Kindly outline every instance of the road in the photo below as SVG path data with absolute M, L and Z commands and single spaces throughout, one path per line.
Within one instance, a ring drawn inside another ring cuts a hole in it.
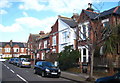
M 76 83 L 72 81 L 67 79 L 62 78 L 58 78 L 46 77 L 41 77 L 40 75 L 34 74 L 33 69 L 31 68 L 20 68 L 12 64 L 10 64 L 7 62 L 3 62 L 2 65 L 2 83 L 13 82 L 11 83 L 15 82 L 16 83 L 17 82 L 24 83 L 41 82 L 39 83 L 43 82 L 45 83 L 48 82 L 54 83 L 53 82 L 57 83 L 55 82 L 60 83 L 58 82 L 63 83 Z

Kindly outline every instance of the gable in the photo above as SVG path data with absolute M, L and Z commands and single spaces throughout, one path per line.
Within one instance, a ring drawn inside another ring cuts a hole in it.
M 12 47 L 15 48 L 19 48 L 19 45 L 16 44 Z
M 73 19 L 68 19 L 60 18 L 60 20 L 69 26 L 69 27 L 74 28 L 78 25 L 77 24 Z
M 90 19 L 84 11 L 82 11 L 79 17 L 78 22 L 78 23 L 82 23 L 88 20 L 90 20 Z
M 50 33 L 54 33 L 58 31 L 58 18 L 57 20 L 53 26 L 50 28 L 52 29 Z
M 6 48 L 11 48 L 9 44 L 7 44 L 3 47 Z

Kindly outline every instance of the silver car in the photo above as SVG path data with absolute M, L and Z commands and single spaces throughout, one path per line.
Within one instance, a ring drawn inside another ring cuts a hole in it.
M 22 67 L 31 67 L 31 62 L 26 59 L 28 58 L 22 58 L 18 59 L 20 60 L 18 64 L 17 62 L 17 66 Z

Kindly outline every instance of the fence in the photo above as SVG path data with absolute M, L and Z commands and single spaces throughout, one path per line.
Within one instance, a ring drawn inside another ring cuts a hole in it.
M 94 68 L 97 69 L 101 69 L 106 70 L 107 68 L 107 70 L 112 67 L 112 69 L 113 67 L 115 71 L 120 69 L 120 57 L 113 58 L 99 57 L 95 57 L 94 60 Z

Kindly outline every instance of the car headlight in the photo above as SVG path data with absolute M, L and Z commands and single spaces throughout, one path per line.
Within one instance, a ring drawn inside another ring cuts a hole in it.
M 45 71 L 49 72 L 50 70 L 49 69 L 45 69 Z
M 61 72 L 60 68 L 58 71 L 59 72 Z

